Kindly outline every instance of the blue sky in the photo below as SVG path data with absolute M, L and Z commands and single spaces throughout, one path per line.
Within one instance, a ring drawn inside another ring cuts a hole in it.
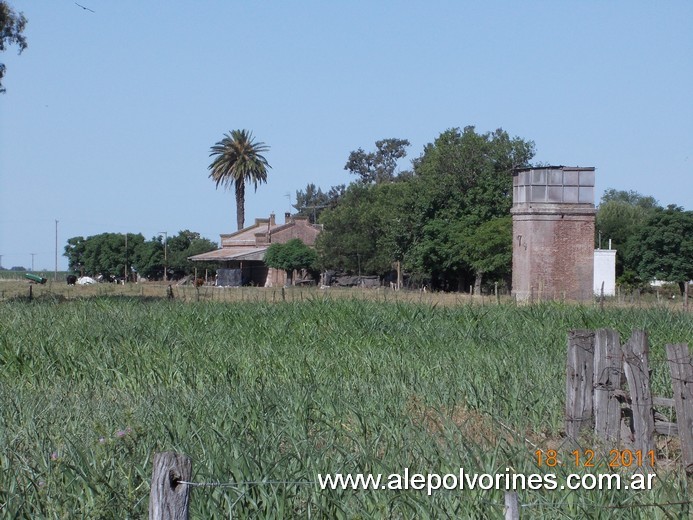
M 375 140 L 394 137 L 412 141 L 403 168 L 445 129 L 473 125 L 482 133 L 500 128 L 536 143 L 536 162 L 597 167 L 597 194 L 611 187 L 652 195 L 662 203 L 693 207 L 693 2 L 595 1 L 249 1 L 181 1 L 80 0 L 92 13 L 67 0 L 8 0 L 30 20 L 25 33 L 29 46 L 19 57 L 14 46 L 0 55 L 7 68 L 4 95 L 0 95 L 0 252 L 3 266 L 30 265 L 33 252 L 36 268 L 54 268 L 55 220 L 59 220 L 59 269 L 67 268 L 62 251 L 67 238 L 109 232 L 142 232 L 147 239 L 162 231 L 194 230 L 215 241 L 220 233 L 235 231 L 235 204 L 232 192 L 218 189 L 208 177 L 209 148 L 229 130 L 245 128 L 272 148 L 266 155 L 272 167 L 267 184 L 246 193 L 246 222 L 291 210 L 296 191 L 313 182 L 324 189 L 353 180 L 343 168 L 350 150 L 372 150 Z

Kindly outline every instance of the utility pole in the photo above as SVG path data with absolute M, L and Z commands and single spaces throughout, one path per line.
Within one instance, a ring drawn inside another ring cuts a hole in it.
M 31 262 L 31 270 L 33 273 L 34 269 L 34 258 L 36 255 L 36 253 L 30 253 L 32 259 Z
M 167 233 L 166 231 L 162 231 L 158 233 L 164 235 L 164 282 L 168 281 L 167 280 Z
M 126 231 L 125 236 L 125 257 L 124 278 L 124 283 L 126 283 L 129 281 L 128 278 L 128 235 Z
M 301 211 L 307 209 L 312 209 L 313 217 L 313 221 L 310 223 L 314 224 L 317 224 L 317 218 L 316 209 L 322 209 L 328 207 L 327 205 L 313 205 L 309 206 L 304 206 L 298 209 Z
M 54 280 L 57 281 L 58 265 L 58 222 L 59 222 L 56 218 L 55 223 L 55 265 Z

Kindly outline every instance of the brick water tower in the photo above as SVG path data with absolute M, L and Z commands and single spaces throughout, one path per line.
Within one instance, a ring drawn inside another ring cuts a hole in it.
M 548 167 L 516 169 L 513 173 L 513 206 L 511 210 L 513 225 L 513 257 L 512 292 L 518 301 L 531 301 L 551 299 L 586 300 L 593 298 L 595 209 L 594 202 L 595 168 L 589 167 L 546 166 Z

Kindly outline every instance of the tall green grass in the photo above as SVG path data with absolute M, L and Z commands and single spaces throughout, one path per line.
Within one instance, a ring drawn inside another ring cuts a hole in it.
M 502 517 L 503 492 L 440 491 L 429 497 L 418 491 L 320 491 L 314 483 L 318 473 L 356 472 L 399 473 L 407 466 L 411 472 L 505 472 L 506 468 L 525 474 L 538 472 L 531 445 L 544 449 L 561 444 L 565 384 L 566 332 L 572 328 L 614 327 L 626 339 L 633 328 L 646 328 L 650 334 L 654 393 L 672 395 L 664 356 L 665 342 L 693 342 L 693 317 L 660 309 L 609 309 L 602 313 L 593 308 L 563 305 L 438 307 L 424 304 L 312 299 L 288 303 L 187 303 L 119 298 L 99 298 L 58 303 L 13 301 L 0 306 L 0 516 L 10 518 L 146 518 L 152 453 L 170 449 L 192 456 L 195 482 L 287 481 L 293 483 L 191 489 L 192 518 L 343 518 Z M 686 514 L 685 505 L 662 508 L 601 509 L 605 506 L 686 501 L 688 485 L 674 459 L 652 492 L 570 492 L 566 491 L 520 492 L 521 502 L 532 504 L 531 518 L 676 518 Z

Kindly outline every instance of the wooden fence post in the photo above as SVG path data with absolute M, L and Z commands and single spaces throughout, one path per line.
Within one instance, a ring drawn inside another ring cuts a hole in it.
M 683 460 L 687 475 L 693 475 L 693 367 L 687 344 L 666 344 L 667 358 L 671 375 L 679 437 L 681 442 Z
M 594 347 L 594 403 L 595 433 L 598 438 L 610 445 L 618 445 L 620 436 L 621 414 L 620 404 L 614 392 L 621 387 L 622 357 L 619 335 L 617 331 L 610 329 L 600 329 L 596 331 Z
M 520 516 L 520 506 L 517 492 L 506 491 L 504 496 L 505 508 L 504 506 L 505 514 L 505 520 L 519 520 Z
M 605 298 L 604 293 L 604 282 L 603 280 L 601 284 L 600 297 L 599 301 L 600 303 L 600 311 L 603 311 L 604 309 L 604 302 Z
M 184 484 L 180 484 L 181 481 L 189 481 L 192 474 L 192 466 L 190 457 L 172 452 L 163 452 L 154 454 L 149 506 L 149 520 L 188 520 L 189 486 Z
M 624 368 L 632 402 L 634 444 L 635 450 L 641 450 L 643 457 L 651 451 L 655 449 L 654 438 L 654 420 L 652 404 L 652 398 L 649 380 L 649 368 L 648 355 L 649 351 L 647 333 L 641 330 L 634 330 L 629 341 L 623 345 L 624 363 Z
M 566 388 L 566 422 L 565 426 L 566 434 L 569 438 L 577 439 L 582 428 L 590 425 L 592 419 L 593 405 L 594 343 L 595 333 L 588 330 L 573 330 L 568 332 L 568 344 Z

